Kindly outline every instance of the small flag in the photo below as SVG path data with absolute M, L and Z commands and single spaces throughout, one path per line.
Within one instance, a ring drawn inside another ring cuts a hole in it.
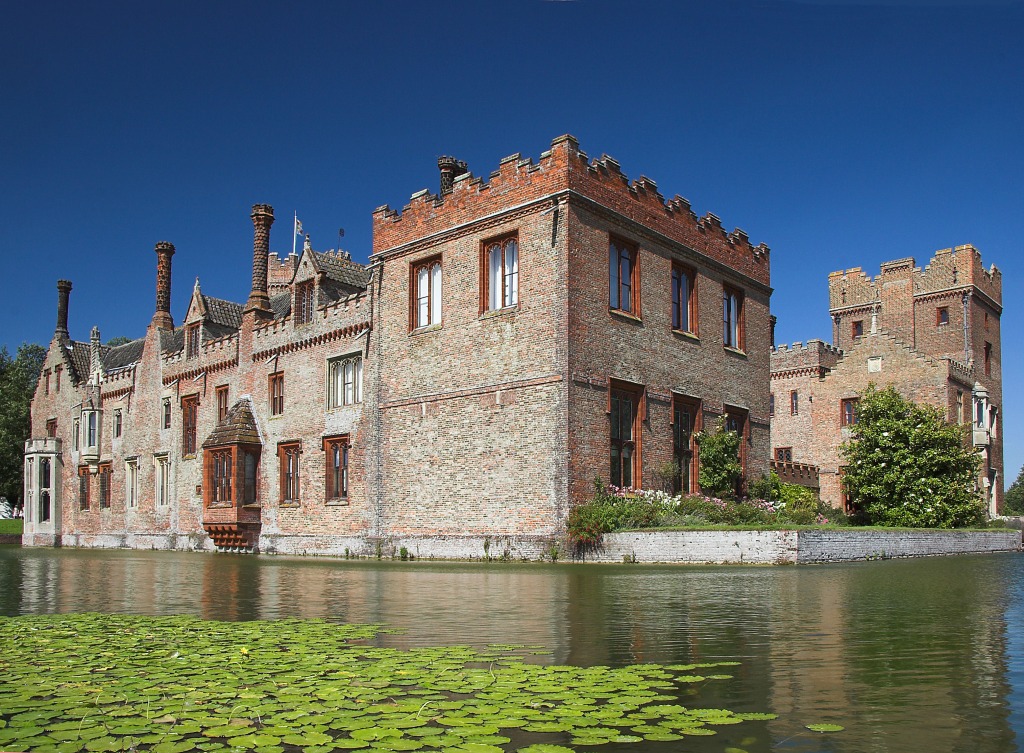
M 296 217 L 295 222 L 295 234 L 299 236 L 303 235 L 303 227 L 301 222 Z

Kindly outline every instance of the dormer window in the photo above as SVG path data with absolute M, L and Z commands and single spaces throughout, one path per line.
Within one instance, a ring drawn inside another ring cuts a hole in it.
M 296 285 L 295 299 L 295 321 L 296 325 L 304 325 L 312 322 L 314 317 L 315 303 L 315 285 L 313 280 L 309 280 Z
M 197 322 L 188 326 L 186 330 L 186 359 L 193 359 L 199 356 L 201 337 L 201 323 Z

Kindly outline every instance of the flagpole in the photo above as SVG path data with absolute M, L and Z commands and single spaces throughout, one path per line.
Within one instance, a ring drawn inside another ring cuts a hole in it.
M 293 245 L 292 256 L 296 255 L 296 237 L 298 232 L 297 227 L 298 227 L 297 220 L 297 210 L 294 214 L 293 227 Z

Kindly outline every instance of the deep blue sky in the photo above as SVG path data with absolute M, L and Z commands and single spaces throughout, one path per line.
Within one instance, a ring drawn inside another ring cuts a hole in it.
M 826 279 L 831 270 L 860 266 L 876 275 L 881 261 L 913 255 L 922 265 L 940 248 L 971 242 L 1004 273 L 1003 359 L 1006 472 L 1011 482 L 1024 460 L 1024 397 L 1019 393 L 1024 309 L 1015 297 L 1024 273 L 1020 250 L 1024 229 L 1024 4 L 1015 1 L 895 0 L 599 2 L 595 0 L 498 2 L 68 2 L 9 3 L 0 32 L 0 248 L 6 257 L 0 345 L 48 341 L 53 331 L 57 277 L 72 278 L 71 334 L 84 340 L 95 323 L 104 337 L 142 335 L 154 308 L 155 241 L 175 243 L 172 314 L 180 322 L 197 274 L 206 293 L 243 302 L 251 285 L 251 204 L 274 205 L 273 250 L 291 251 L 290 218 L 297 211 L 317 250 L 336 246 L 338 227 L 345 227 L 344 246 L 360 261 L 370 253 L 371 210 L 384 203 L 400 209 L 417 189 L 437 187 L 436 156 L 453 153 L 484 177 L 509 153 L 537 158 L 556 135 L 572 132 L 589 155 L 611 154 L 631 178 L 648 175 L 666 196 L 685 195 L 697 213 L 712 212 L 771 247 L 778 343 L 830 337 Z

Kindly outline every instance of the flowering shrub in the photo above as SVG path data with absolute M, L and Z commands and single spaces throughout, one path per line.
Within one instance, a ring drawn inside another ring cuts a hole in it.
M 809 503 L 801 492 L 790 492 L 789 496 L 797 501 L 791 503 L 784 500 L 754 499 L 728 500 L 701 494 L 672 496 L 665 491 L 608 486 L 596 478 L 593 499 L 571 509 L 567 521 L 567 531 L 570 542 L 578 551 L 599 545 L 603 535 L 616 530 L 673 527 L 720 525 L 743 525 L 828 524 L 833 511 L 825 511 L 811 491 Z M 782 497 L 787 496 L 786 488 L 793 485 L 782 484 Z
M 966 441 L 963 427 L 946 423 L 940 410 L 917 405 L 903 397 L 892 387 L 880 390 L 869 387 L 858 404 L 857 423 L 851 426 L 852 439 L 842 447 L 845 465 L 844 485 L 859 513 L 859 522 L 891 526 L 947 528 L 984 525 L 985 512 L 976 487 L 978 458 Z

